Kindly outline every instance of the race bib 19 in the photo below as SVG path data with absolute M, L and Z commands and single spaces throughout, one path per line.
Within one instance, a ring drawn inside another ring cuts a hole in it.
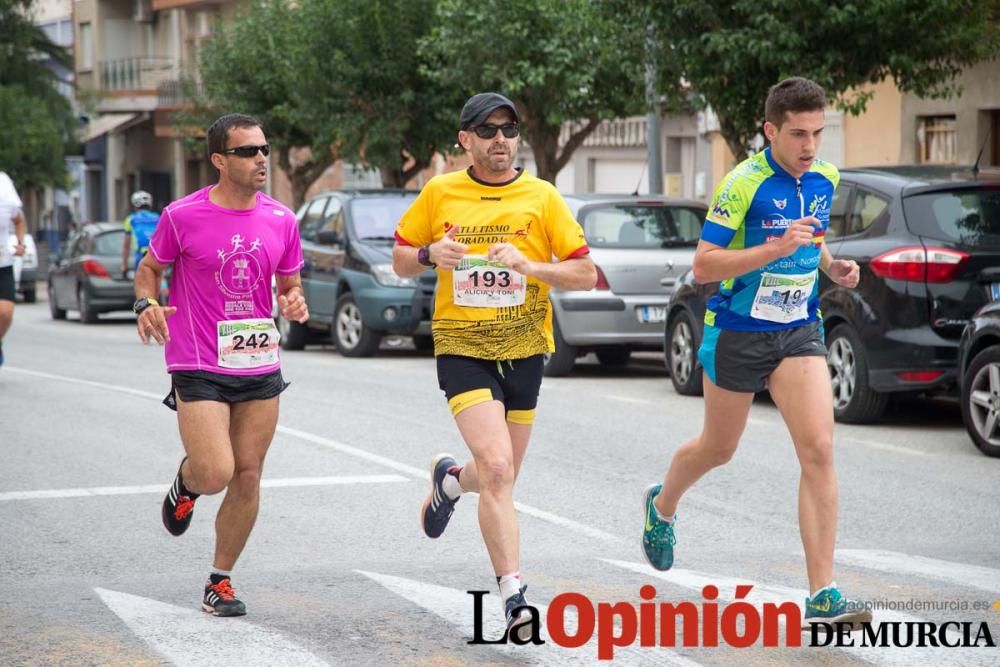
M 218 339 L 218 363 L 219 367 L 245 369 L 272 365 L 278 362 L 278 344 L 280 336 L 272 319 L 221 320 L 217 323 Z
M 816 276 L 815 272 L 807 274 L 777 274 L 765 272 L 761 274 L 760 285 L 755 295 L 750 315 L 755 318 L 781 323 L 787 323 L 808 318 L 808 300 L 812 294 Z
M 526 290 L 526 277 L 500 262 L 488 260 L 484 255 L 466 255 L 453 271 L 453 301 L 457 306 L 478 307 L 506 307 L 524 305 Z

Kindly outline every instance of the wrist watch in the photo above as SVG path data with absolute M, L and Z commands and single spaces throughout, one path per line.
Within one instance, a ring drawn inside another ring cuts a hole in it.
M 161 305 L 154 299 L 149 297 L 143 297 L 135 301 L 132 308 L 134 313 L 137 315 L 141 314 L 144 310 L 150 306 L 157 306 Z
M 431 259 L 429 250 L 430 246 L 429 244 L 419 248 L 417 255 L 417 259 L 420 264 L 432 268 L 437 266 Z

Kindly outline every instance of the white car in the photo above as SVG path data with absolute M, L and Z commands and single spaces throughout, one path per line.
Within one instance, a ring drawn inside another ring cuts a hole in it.
M 13 255 L 17 244 L 16 234 L 11 233 L 8 240 L 8 251 L 13 257 L 13 268 L 16 291 L 21 294 L 26 303 L 34 303 L 37 297 L 36 288 L 38 276 L 38 258 L 36 246 L 32 234 L 25 234 L 24 243 L 26 247 L 25 254 L 21 256 Z

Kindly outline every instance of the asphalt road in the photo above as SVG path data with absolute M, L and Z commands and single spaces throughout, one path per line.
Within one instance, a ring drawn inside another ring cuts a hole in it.
M 432 457 L 440 451 L 465 452 L 437 383 L 433 359 L 398 344 L 372 359 L 345 359 L 328 347 L 283 353 L 284 373 L 293 386 L 282 396 L 280 424 L 267 461 L 260 519 L 232 580 L 250 613 L 242 619 L 218 619 L 199 612 L 201 591 L 211 560 L 216 497 L 199 499 L 192 527 L 181 539 L 168 536 L 159 521 L 160 504 L 182 454 L 174 414 L 159 403 L 169 387 L 160 349 L 139 344 L 128 316 L 105 316 L 96 326 L 50 320 L 46 302 L 17 306 L 15 325 L 4 341 L 6 365 L 0 369 L 0 665 L 422 665 L 595 664 L 615 634 L 626 635 L 643 586 L 655 587 L 654 603 L 696 604 L 703 632 L 743 585 L 753 586 L 746 600 L 759 610 L 768 602 L 803 602 L 807 587 L 796 520 L 798 465 L 778 412 L 766 398 L 757 399 L 740 449 L 731 463 L 700 481 L 681 504 L 675 570 L 658 574 L 645 565 L 640 552 L 641 494 L 647 484 L 659 480 L 675 447 L 700 429 L 702 400 L 675 395 L 657 355 L 640 355 L 627 369 L 605 369 L 589 358 L 569 378 L 545 379 L 532 444 L 516 490 L 522 538 L 522 572 L 529 602 L 543 608 L 573 591 L 597 603 L 628 603 L 597 615 L 604 633 L 575 649 L 558 645 L 543 622 L 541 646 L 473 645 L 473 589 L 492 592 L 484 603 L 485 637 L 494 638 L 503 618 L 490 565 L 478 532 L 475 495 L 462 498 L 447 533 L 435 542 L 422 535 L 418 520 Z M 1000 664 L 1000 649 L 984 646 L 981 622 L 998 644 L 1000 638 L 1000 461 L 982 456 L 967 439 L 956 404 L 945 401 L 912 401 L 898 405 L 880 426 L 838 426 L 835 439 L 841 496 L 837 581 L 843 591 L 876 603 L 876 621 L 909 622 L 968 622 L 979 647 L 884 647 L 856 646 L 792 647 L 782 629 L 781 646 L 737 648 L 723 637 L 714 648 L 700 631 L 697 646 L 651 646 L 615 647 L 614 664 L 743 665 Z M 577 624 L 574 613 L 559 613 L 566 635 L 590 636 L 586 609 Z M 719 599 L 710 604 L 702 595 L 706 583 L 718 587 Z M 962 626 L 952 626 L 946 637 L 961 637 Z

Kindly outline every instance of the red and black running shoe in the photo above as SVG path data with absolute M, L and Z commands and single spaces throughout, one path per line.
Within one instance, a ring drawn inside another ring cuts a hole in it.
M 187 490 L 183 483 L 181 471 L 185 457 L 182 461 L 174 481 L 164 499 L 161 512 L 163 523 L 168 532 L 175 536 L 180 536 L 186 531 L 191 521 L 195 501 L 199 496 Z
M 235 616 L 241 616 L 246 614 L 246 609 L 244 603 L 236 598 L 234 589 L 232 588 L 230 578 L 220 575 L 212 574 L 206 584 L 202 606 L 202 610 L 213 615 L 222 617 Z

